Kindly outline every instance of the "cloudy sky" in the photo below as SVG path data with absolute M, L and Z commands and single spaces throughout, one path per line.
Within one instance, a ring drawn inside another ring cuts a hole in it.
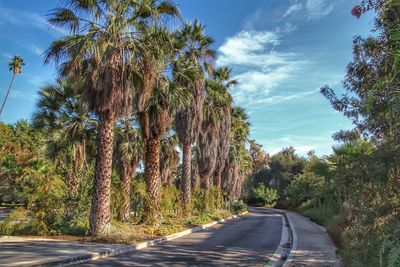
M 240 84 L 232 89 L 235 103 L 244 107 L 249 114 L 251 123 L 251 137 L 264 145 L 265 150 L 270 153 L 275 153 L 283 147 L 294 146 L 301 155 L 310 150 L 315 150 L 318 155 L 329 154 L 334 143 L 331 136 L 335 131 L 353 127 L 349 121 L 331 108 L 328 102 L 319 92 L 320 86 L 329 85 L 340 91 L 346 66 L 351 59 L 352 39 L 355 35 L 367 36 L 373 24 L 372 13 L 358 20 L 350 15 L 351 8 L 359 1 L 355 0 L 182 0 L 177 2 L 186 20 L 200 19 L 206 26 L 206 32 L 216 40 L 214 47 L 219 53 L 217 64 L 221 66 L 226 65 L 233 68 L 234 76 Z M 37 0 L 33 1 L 19 0 L 10 1 L 0 0 L 0 98 L 4 97 L 11 75 L 8 71 L 7 62 L 15 54 L 21 55 L 27 63 L 21 75 L 17 78 L 8 103 L 0 120 L 4 122 L 11 123 L 23 118 L 29 119 L 34 108 L 37 92 L 42 83 L 55 79 L 54 67 L 43 65 L 42 54 L 53 40 L 61 37 L 66 33 L 62 30 L 49 30 L 45 23 L 45 15 L 56 6 L 57 0 Z

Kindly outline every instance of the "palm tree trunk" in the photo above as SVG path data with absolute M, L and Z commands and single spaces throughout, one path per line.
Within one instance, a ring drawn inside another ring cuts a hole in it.
M 194 162 L 192 162 L 191 167 L 191 191 L 192 193 L 196 192 L 196 190 L 200 187 L 200 183 L 199 172 L 197 164 Z
M 191 201 L 191 160 L 192 148 L 190 143 L 185 143 L 184 142 L 183 147 L 182 171 L 181 186 L 180 184 L 182 197 L 183 206 L 183 210 L 185 215 L 189 215 L 190 213 Z
M 110 210 L 110 192 L 112 168 L 113 139 L 114 137 L 114 116 L 110 114 L 99 116 L 99 130 L 97 140 L 97 151 L 95 171 L 94 192 L 92 200 L 92 204 L 90 218 L 90 232 L 92 236 L 97 236 L 107 234 L 109 230 L 111 217 Z
M 160 165 L 160 151 L 161 143 L 159 138 L 152 138 L 147 140 L 145 146 L 145 162 L 146 184 L 147 197 L 146 198 L 145 207 L 144 222 L 151 225 L 155 224 L 159 224 L 161 215 L 160 213 L 161 195 L 161 188 Z
M 130 215 L 131 195 L 131 181 L 133 176 L 134 178 L 136 166 L 135 165 L 131 166 L 129 160 L 128 162 L 120 163 L 123 164 L 127 164 L 125 165 L 123 170 L 120 179 L 121 177 L 122 197 L 122 201 L 118 218 L 121 221 L 126 221 L 128 220 Z
M 218 167 L 217 170 L 215 172 L 215 179 L 217 190 L 217 201 L 218 207 L 221 207 L 222 201 L 222 173 L 220 169 Z
M 16 74 L 14 73 L 6 95 L 1 107 L 0 111 L 0 115 L 1 115 L 4 107 L 9 95 L 11 89 L 15 78 L 16 76 Z
M 205 210 L 208 211 L 209 211 L 210 207 L 210 204 L 212 204 L 214 200 L 212 199 L 210 195 L 211 181 L 211 176 L 209 171 L 208 171 L 200 178 L 201 184 L 202 189 L 203 187 L 204 192 Z

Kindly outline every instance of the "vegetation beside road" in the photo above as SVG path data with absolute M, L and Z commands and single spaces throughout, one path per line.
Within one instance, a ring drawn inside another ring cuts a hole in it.
M 250 124 L 245 109 L 234 104 L 229 90 L 237 83 L 229 67 L 215 68 L 216 51 L 212 50 L 213 39 L 205 33 L 205 28 L 200 22 L 184 23 L 175 29 L 172 22 L 179 22 L 179 11 L 173 2 L 148 0 L 132 1 L 91 1 L 69 0 L 66 6 L 53 10 L 49 17 L 49 24 L 65 27 L 71 34 L 52 43 L 45 54 L 45 63 L 53 63 L 59 68 L 59 78 L 41 87 L 37 108 L 30 121 L 19 121 L 12 125 L 0 124 L 0 204 L 15 207 L 6 220 L 0 224 L 1 234 L 27 234 L 82 237 L 86 240 L 127 243 L 168 234 L 247 210 L 246 204 L 296 209 L 326 227 L 340 248 L 340 253 L 348 266 L 400 266 L 400 141 L 399 137 L 400 127 L 400 0 L 378 0 L 364 1 L 353 9 L 353 15 L 360 17 L 366 12 L 376 12 L 374 35 L 368 38 L 356 37 L 353 44 L 353 60 L 348 66 L 344 84 L 345 94 L 339 97 L 334 90 L 326 86 L 320 90 L 335 109 L 353 121 L 355 128 L 351 131 L 340 131 L 333 136 L 340 144 L 335 146 L 331 155 L 319 157 L 311 150 L 306 157 L 299 156 L 291 146 L 269 157 L 261 146 L 249 138 Z M 23 66 L 23 60 L 19 57 L 10 64 L 15 78 Z
M 256 202 L 254 195 L 250 193 L 253 187 L 262 183 L 267 187 L 275 188 L 279 194 L 279 206 L 296 210 L 325 226 L 339 247 L 339 251 L 347 266 L 400 266 L 400 260 L 400 141 L 399 137 L 400 125 L 399 63 L 400 39 L 400 0 L 378 0 L 374 1 L 364 1 L 353 9 L 353 15 L 359 17 L 366 12 L 376 12 L 374 35 L 365 39 L 361 37 L 354 37 L 353 60 L 348 66 L 344 86 L 346 93 L 338 97 L 330 87 L 323 87 L 321 91 L 331 103 L 334 109 L 351 119 L 356 127 L 351 131 L 339 131 L 333 136 L 340 144 L 333 148 L 333 155 L 318 157 L 311 151 L 306 158 L 297 156 L 293 148 L 287 148 L 269 158 L 268 168 L 264 168 L 253 174 L 247 181 L 244 194 L 248 202 Z

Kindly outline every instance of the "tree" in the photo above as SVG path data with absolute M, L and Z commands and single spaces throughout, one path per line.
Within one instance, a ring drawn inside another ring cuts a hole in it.
M 231 70 L 227 67 L 222 67 L 217 69 L 213 72 L 212 79 L 208 80 L 206 88 L 207 97 L 206 99 L 204 112 L 205 116 L 199 136 L 199 146 L 202 139 L 207 141 L 204 143 L 209 146 L 200 149 L 200 151 L 207 150 L 214 153 L 207 153 L 215 158 L 206 159 L 205 157 L 199 166 L 206 166 L 208 162 L 213 162 L 214 165 L 209 174 L 210 175 L 214 175 L 214 183 L 217 188 L 217 203 L 221 203 L 222 195 L 222 177 L 221 177 L 229 151 L 229 136 L 231 124 L 231 118 L 232 98 L 228 90 L 233 86 L 237 84 L 237 81 L 231 79 Z M 208 181 L 207 179 L 203 178 L 210 185 L 212 181 Z
M 13 72 L 13 75 L 7 92 L 4 100 L 0 109 L 0 115 L 1 115 L 7 100 L 12 87 L 14 81 L 16 76 L 22 72 L 22 68 L 25 64 L 23 58 L 18 55 L 16 55 L 9 63 L 9 70 Z
M 44 130 L 48 137 L 46 145 L 47 147 L 47 155 L 52 159 L 56 160 L 61 168 L 66 172 L 67 180 L 71 195 L 77 195 L 81 180 L 86 173 L 86 167 L 88 159 L 88 151 L 92 151 L 93 137 L 97 129 L 97 122 L 93 115 L 90 114 L 88 107 L 83 101 L 81 96 L 82 87 L 72 76 L 64 79 L 59 79 L 54 83 L 48 83 L 43 86 L 39 93 L 39 98 L 36 104 L 36 110 L 33 116 L 33 125 L 38 129 Z
M 179 163 L 179 154 L 176 148 L 178 144 L 176 135 L 167 135 L 162 139 L 161 144 L 160 167 L 161 180 L 164 185 L 171 185 L 173 181 L 173 177 L 177 170 Z
M 187 66 L 191 66 L 197 70 L 197 74 L 193 79 L 181 78 L 179 80 L 181 84 L 192 92 L 192 100 L 186 108 L 176 114 L 175 119 L 176 129 L 177 135 L 182 145 L 182 161 L 183 169 L 182 171 L 181 186 L 182 199 L 184 207 L 184 211 L 188 212 L 191 205 L 191 158 L 192 146 L 196 141 L 200 128 L 203 115 L 202 113 L 204 101 L 205 71 L 210 69 L 210 62 L 215 56 L 215 52 L 210 47 L 214 41 L 212 38 L 204 34 L 204 26 L 196 20 L 193 24 L 186 23 L 183 29 L 178 31 L 176 35 L 177 41 L 177 48 L 179 48 L 181 60 L 187 64 Z
M 137 126 L 136 117 L 126 118 L 119 123 L 116 129 L 116 139 L 115 162 L 116 169 L 121 181 L 122 197 L 122 202 L 118 216 L 119 220 L 125 221 L 129 220 L 131 200 L 131 181 L 135 174 L 136 168 L 138 167 L 139 161 L 142 157 L 143 149 L 143 145 L 140 130 Z
M 232 123 L 230 137 L 230 145 L 229 156 L 226 161 L 225 168 L 223 172 L 223 187 L 228 194 L 227 198 L 230 200 L 234 200 L 239 198 L 241 194 L 243 182 L 245 178 L 251 171 L 251 165 L 252 165 L 250 153 L 246 146 L 248 142 L 250 124 L 248 121 L 248 117 L 243 108 L 237 107 L 232 108 Z
M 400 108 L 398 104 L 400 100 L 400 83 L 399 76 L 400 70 L 399 66 L 400 58 L 399 52 L 400 46 L 400 29 L 399 25 L 400 19 L 400 5 L 394 1 L 389 1 L 384 6 L 378 5 L 379 15 L 375 24 L 375 30 L 381 33 L 375 37 L 371 37 L 364 39 L 359 36 L 354 38 L 353 43 L 353 59 L 347 68 L 346 78 L 343 85 L 347 93 L 338 98 L 333 89 L 326 86 L 321 89 L 322 94 L 329 100 L 334 108 L 352 120 L 356 127 L 352 132 L 357 132 L 362 134 L 366 137 L 370 137 L 380 142 L 384 142 L 390 140 L 395 140 L 399 141 L 400 119 Z M 336 137 L 345 137 L 343 132 Z
M 61 75 L 74 73 L 83 80 L 84 88 L 83 96 L 89 107 L 97 115 L 99 124 L 97 140 L 97 152 L 95 170 L 94 190 L 90 220 L 90 231 L 93 236 L 97 236 L 108 233 L 111 218 L 110 209 L 110 192 L 114 131 L 114 120 L 129 115 L 132 104 L 132 93 L 134 89 L 130 81 L 133 69 L 132 61 L 135 51 L 138 26 L 152 23 L 164 14 L 175 14 L 177 8 L 167 2 L 162 2 L 145 0 L 135 1 L 124 0 L 118 1 L 91 1 L 67 0 L 65 7 L 57 8 L 50 14 L 48 22 L 52 25 L 66 27 L 70 30 L 71 35 L 55 41 L 45 53 L 45 63 L 53 62 L 59 66 L 59 71 Z
M 253 193 L 257 202 L 257 204 L 268 207 L 273 207 L 276 205 L 276 201 L 280 198 L 276 190 L 272 188 L 266 187 L 264 183 L 260 183 L 257 187 L 252 188 Z
M 185 69 L 180 68 L 179 63 L 173 63 L 175 54 L 173 37 L 169 31 L 165 28 L 153 27 L 147 27 L 142 30 L 141 42 L 139 48 L 139 56 L 137 60 L 138 68 L 136 84 L 141 88 L 145 88 L 138 92 L 138 101 L 137 106 L 144 144 L 145 151 L 144 155 L 145 163 L 146 189 L 148 194 L 145 204 L 145 214 L 144 221 L 150 224 L 158 224 L 160 219 L 161 188 L 160 165 L 161 141 L 167 131 L 171 127 L 172 117 L 176 111 L 188 103 L 189 96 L 187 89 L 180 86 L 168 77 L 166 72 L 169 65 L 175 65 L 175 78 L 181 75 L 185 75 Z M 142 98 L 146 98 L 143 107 L 140 102 Z
M 162 75 L 158 80 L 154 89 L 152 96 L 149 100 L 146 107 L 145 112 L 140 113 L 140 121 L 142 126 L 143 136 L 145 147 L 145 163 L 147 199 L 146 200 L 144 221 L 149 224 L 160 224 L 161 184 L 160 167 L 161 139 L 165 134 L 169 127 L 171 127 L 172 117 L 176 111 L 182 108 L 189 103 L 191 95 L 187 89 L 178 86 L 174 83 L 169 81 Z
M 231 102 L 231 98 L 223 84 L 218 83 L 215 79 L 208 79 L 206 82 L 206 95 L 203 110 L 204 115 L 201 124 L 197 142 L 197 153 L 198 165 L 200 177 L 203 187 L 208 191 L 212 184 L 212 174 L 214 173 L 216 165 L 218 148 L 220 123 L 224 114 L 224 107 Z
M 265 152 L 262 147 L 263 146 L 259 144 L 254 140 L 250 140 L 250 154 L 252 158 L 252 163 L 253 161 L 252 167 L 253 173 L 255 173 L 267 167 L 269 156 Z

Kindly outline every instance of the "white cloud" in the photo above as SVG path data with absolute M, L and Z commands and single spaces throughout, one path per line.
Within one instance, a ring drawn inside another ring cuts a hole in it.
M 0 21 L 2 23 L 6 23 L 14 25 L 20 27 L 34 27 L 41 30 L 46 31 L 54 35 L 66 35 L 69 33 L 63 29 L 55 27 L 50 27 L 44 17 L 36 13 L 26 11 L 9 9 L 10 8 L 0 7 L 0 14 L 1 12 Z
M 258 101 L 269 98 L 273 90 L 286 80 L 300 68 L 300 66 L 306 63 L 300 56 L 294 53 L 274 51 L 281 42 L 281 29 L 274 31 L 242 31 L 233 36 L 227 38 L 219 49 L 220 55 L 217 62 L 218 66 L 225 65 L 233 67 L 236 75 L 234 77 L 239 83 L 232 92 L 235 101 L 241 104 L 245 103 L 252 104 Z
M 35 87 L 39 87 L 42 86 L 45 80 L 40 76 L 35 75 L 31 74 L 23 73 L 22 76 L 23 79 L 27 82 L 35 86 Z
M 281 137 L 264 139 L 257 139 L 257 141 L 261 143 L 266 151 L 271 154 L 275 154 L 282 150 L 283 148 L 292 146 L 298 154 L 305 156 L 309 151 L 313 150 L 317 152 L 317 154 L 325 154 L 330 152 L 332 145 L 330 139 L 330 133 L 324 133 L 328 137 L 314 136 L 309 136 L 305 137 L 303 136 L 289 135 L 285 135 Z
M 10 96 L 10 98 L 14 98 L 23 100 L 31 102 L 34 102 L 36 98 L 36 96 L 35 95 L 31 93 L 25 92 L 19 90 L 15 90 L 11 89 Z
M 327 15 L 331 12 L 333 8 L 333 4 L 332 1 L 326 0 L 307 0 L 305 4 L 305 7 L 308 13 L 308 17 L 311 19 L 318 19 Z
M 41 56 L 43 54 L 44 50 L 38 46 L 37 46 L 33 44 L 29 44 L 31 45 L 26 45 L 25 48 L 31 52 L 39 56 Z
M 268 105 L 280 104 L 280 103 L 296 99 L 303 98 L 303 97 L 315 94 L 319 94 L 320 90 L 321 89 L 315 89 L 317 90 L 313 90 L 299 93 L 295 94 L 283 95 L 277 95 L 255 101 L 254 104 L 270 104 Z
M 281 63 L 279 57 L 273 56 L 266 56 L 262 54 L 268 49 L 270 49 L 279 44 L 279 38 L 278 33 L 266 31 L 262 32 L 252 31 L 242 31 L 234 36 L 227 38 L 222 46 L 218 49 L 220 53 L 220 57 L 218 59 L 218 65 L 225 65 L 231 64 L 240 65 L 249 65 L 276 64 Z
M 316 20 L 321 18 L 329 14 L 333 9 L 334 4 L 333 1 L 327 0 L 295 0 L 287 9 L 283 16 L 283 18 L 293 15 L 299 15 L 306 18 L 310 20 Z
M 284 18 L 294 13 L 296 13 L 302 9 L 303 7 L 302 3 L 298 2 L 296 2 L 289 6 L 289 7 L 286 12 L 285 12 L 283 16 Z

